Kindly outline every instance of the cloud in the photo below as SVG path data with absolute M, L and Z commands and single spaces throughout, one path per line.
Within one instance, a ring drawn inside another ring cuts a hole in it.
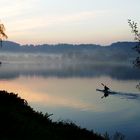
M 75 38 L 77 40 L 73 35 L 73 33 L 74 33 L 76 29 L 78 33 L 81 29 L 85 28 L 85 35 L 86 33 L 86 28 L 88 31 L 88 25 L 92 22 L 97 18 L 106 14 L 106 11 L 96 10 L 86 10 L 84 11 L 78 10 L 74 12 L 73 11 L 65 12 L 57 12 L 46 8 L 47 6 L 43 7 L 39 6 L 39 0 L 29 0 L 31 1 L 24 0 L 26 1 L 18 0 L 9 1 L 7 0 L 2 0 L 2 2 L 0 8 L 1 20 L 3 24 L 4 22 L 6 29 L 6 33 L 7 33 L 10 40 L 12 40 L 23 43 L 26 39 L 26 42 L 36 40 L 36 39 L 38 35 L 38 40 L 42 40 L 44 42 L 46 39 L 51 40 L 58 40 L 58 41 L 55 42 L 63 42 L 59 40 L 65 41 L 65 40 L 69 40 L 71 37 L 71 40 Z M 63 35 L 61 38 L 59 34 L 60 30 Z M 75 35 L 78 36 L 80 35 Z
M 104 14 L 102 13 L 106 13 L 103 11 L 86 11 L 82 12 L 79 12 L 70 14 L 56 15 L 52 15 L 52 17 L 46 17 L 48 20 L 50 24 L 57 24 L 62 23 L 60 24 L 67 23 L 80 22 L 89 20 L 93 20 L 94 19 L 98 16 Z
M 24 17 L 28 16 L 29 13 L 34 12 L 31 10 L 35 10 L 33 9 L 37 8 L 38 0 L 29 0 L 31 1 L 23 0 L 25 1 L 19 0 L 11 0 L 13 1 L 5 0 L 6 1 L 2 0 L 0 6 L 0 10 L 1 18 L 5 20 L 18 20 L 18 18 L 26 18 Z
M 27 16 L 27 17 L 20 20 L 16 19 L 16 20 L 9 23 L 9 30 L 11 31 L 15 30 L 13 31 L 21 31 L 19 30 L 23 31 L 32 29 L 43 28 L 48 28 L 50 26 L 54 26 L 59 24 L 60 26 L 64 24 L 68 24 L 79 23 L 86 22 L 88 20 L 92 20 L 97 17 L 97 16 L 102 14 L 104 12 L 98 11 L 88 11 L 84 12 L 80 12 L 75 14 L 71 14 L 55 15 L 50 15 L 48 16 L 47 14 L 39 15 L 35 16 L 34 14 L 31 18 L 31 16 Z

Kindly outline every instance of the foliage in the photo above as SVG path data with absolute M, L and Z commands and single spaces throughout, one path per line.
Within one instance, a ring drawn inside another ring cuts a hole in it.
M 110 137 L 108 133 L 107 132 L 104 134 L 104 138 L 107 140 L 110 140 Z
M 5 33 L 5 29 L 4 24 L 1 24 L 0 22 L 0 36 L 1 46 L 2 48 L 2 41 L 5 37 L 7 40 L 8 37 Z
M 132 30 L 132 34 L 133 32 L 135 37 L 133 38 L 137 41 L 138 41 L 137 45 L 133 48 L 138 52 L 139 55 L 140 53 L 140 33 L 138 29 L 137 23 L 133 21 L 129 20 L 128 19 L 129 26 L 130 26 Z M 134 62 L 134 66 L 139 67 L 140 69 L 140 56 L 137 56 Z
M 129 19 L 128 21 L 130 28 L 131 26 L 132 32 L 132 34 L 133 32 L 135 36 L 135 40 L 139 41 L 140 43 L 140 34 L 138 30 L 138 27 L 136 22 L 132 21 Z
M 49 118 L 51 114 L 47 114 L 46 112 L 45 116 L 42 112 L 37 112 L 32 109 L 28 104 L 26 100 L 20 98 L 17 94 L 11 93 L 9 93 L 5 91 L 0 91 L 0 139 L 3 140 L 8 140 L 6 139 L 15 140 L 32 140 L 30 139 L 37 140 L 47 139 L 50 140 L 76 140 L 74 139 L 81 140 L 94 140 L 92 139 L 99 140 L 104 140 L 104 138 L 100 135 L 87 130 L 80 127 L 71 122 L 64 122 L 62 121 L 58 122 L 54 122 Z
M 125 137 L 122 133 L 118 132 L 116 132 L 113 137 L 113 140 L 124 140 L 125 138 Z
M 131 26 L 132 34 L 133 32 L 135 36 L 134 39 L 139 42 L 137 44 L 134 48 L 138 53 L 138 56 L 136 58 L 133 62 L 134 66 L 140 69 L 140 33 L 138 29 L 137 23 L 129 19 L 128 21 L 130 28 Z M 136 87 L 136 88 L 140 90 L 140 82 Z

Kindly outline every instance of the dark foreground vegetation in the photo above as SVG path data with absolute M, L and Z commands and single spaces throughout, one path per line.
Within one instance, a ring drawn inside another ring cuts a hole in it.
M 0 140 L 29 140 L 27 139 L 34 140 L 105 140 L 102 136 L 92 132 L 85 129 L 83 129 L 77 126 L 73 123 L 61 122 L 54 122 L 50 119 L 48 114 L 43 115 L 42 113 L 34 111 L 28 104 L 26 100 L 20 98 L 17 94 L 11 93 L 9 93 L 5 91 L 0 91 Z

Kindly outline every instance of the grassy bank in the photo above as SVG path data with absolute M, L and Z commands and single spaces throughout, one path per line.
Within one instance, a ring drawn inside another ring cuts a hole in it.
M 9 93 L 5 91 L 0 91 L 0 140 L 5 140 L 10 139 L 10 140 L 14 139 L 14 140 L 18 139 L 23 140 L 29 140 L 27 139 L 34 140 L 77 140 L 104 140 L 104 138 L 100 135 L 79 127 L 80 126 L 76 126 L 74 123 L 60 122 L 52 122 L 50 118 L 49 119 L 49 114 L 44 115 L 40 112 L 37 112 L 32 109 L 28 104 L 26 100 L 20 98 L 17 94 L 11 93 Z

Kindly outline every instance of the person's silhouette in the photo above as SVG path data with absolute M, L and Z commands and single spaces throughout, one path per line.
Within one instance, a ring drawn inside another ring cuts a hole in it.
M 102 83 L 101 83 L 104 87 L 104 96 L 100 97 L 103 98 L 109 96 L 109 92 L 108 91 L 110 90 L 109 87 L 108 87 Z
M 101 83 L 104 87 L 104 91 L 109 91 L 109 87 L 108 87 L 102 83 Z
M 100 98 L 104 98 L 105 96 L 105 98 L 110 95 L 109 94 L 108 92 L 104 92 L 104 95 Z

